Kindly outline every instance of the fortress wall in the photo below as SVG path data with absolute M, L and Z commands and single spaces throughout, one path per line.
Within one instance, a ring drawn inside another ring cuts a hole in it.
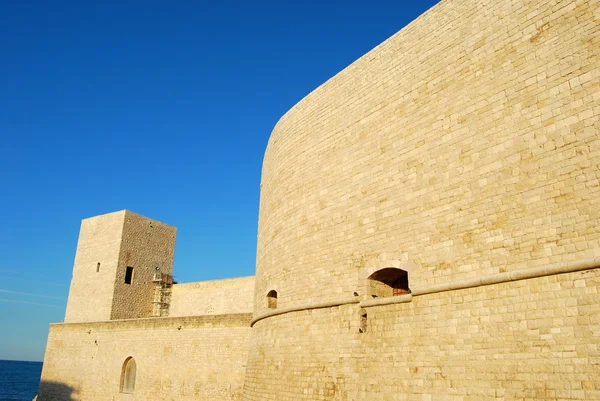
M 277 289 L 279 307 L 351 296 L 354 291 L 361 292 L 365 275 L 375 267 L 391 262 L 409 271 L 410 286 L 421 286 L 560 262 L 587 258 L 591 249 L 600 247 L 600 172 L 599 105 L 600 95 L 600 3 L 596 0 L 559 1 L 555 0 L 445 0 L 307 96 L 286 114 L 274 128 L 264 159 L 258 237 L 255 313 L 264 311 L 267 291 Z
M 65 318 L 65 322 L 109 320 L 111 315 L 113 296 L 114 280 L 119 260 L 119 252 L 121 244 L 125 211 L 120 211 L 82 220 L 77 248 L 76 252 L 70 289 Z M 97 272 L 97 263 L 100 263 L 100 268 Z
M 118 267 L 115 275 L 113 304 L 111 319 L 122 319 L 143 318 L 152 316 L 153 303 L 156 285 L 152 282 L 156 267 L 160 267 L 160 272 L 171 275 L 172 273 L 176 235 L 177 228 L 125 210 L 125 218 Z M 133 279 L 131 284 L 125 284 L 126 271 L 128 266 L 134 267 Z
M 250 332 L 250 314 L 200 317 L 142 319 L 91 323 L 51 325 L 38 398 L 39 401 L 63 401 L 73 399 L 85 401 L 125 400 L 129 401 L 194 400 L 240 400 Z M 133 395 L 119 393 L 121 372 L 124 361 L 131 356 L 135 359 L 137 367 L 136 385 Z
M 351 400 L 415 400 L 419 401 L 444 400 L 583 400 L 600 399 L 600 346 L 600 269 L 591 270 L 413 297 L 413 302 L 366 308 L 367 320 L 366 333 L 359 333 L 359 304 L 289 313 L 261 320 L 254 325 L 244 390 L 244 401 Z
M 350 389 L 378 379 L 370 376 L 364 368 L 363 346 L 361 336 L 358 332 L 358 306 L 354 304 L 330 308 L 307 310 L 279 315 L 257 322 L 253 327 L 245 379 L 243 397 L 243 401 L 334 400 L 359 400 Z
M 600 243 L 600 1 L 594 0 L 445 0 L 307 96 L 280 120 L 273 132 L 264 157 L 259 223 L 254 316 L 265 316 L 267 291 L 278 291 L 278 309 L 351 297 L 355 291 L 366 302 L 366 278 L 379 268 L 396 267 L 407 270 L 411 289 L 595 257 Z M 598 269 L 413 297 L 412 303 L 367 308 L 368 333 L 358 334 L 359 304 L 270 315 L 255 323 L 247 370 L 243 400 L 379 400 L 598 399 L 600 318 Z
M 600 399 L 600 349 L 598 345 L 600 338 L 600 268 L 587 271 L 542 277 L 534 279 L 415 297 L 412 303 L 368 308 L 368 328 L 365 334 L 367 371 L 379 379 L 376 384 L 366 389 L 358 399 L 371 400 L 386 400 L 386 394 L 402 394 L 396 399 L 417 400 L 443 399 L 448 400 L 585 400 Z
M 180 284 L 175 284 L 172 288 L 172 292 L 169 313 L 171 317 L 221 314 L 244 313 L 252 313 L 253 307 L 253 295 L 255 280 L 254 276 Z

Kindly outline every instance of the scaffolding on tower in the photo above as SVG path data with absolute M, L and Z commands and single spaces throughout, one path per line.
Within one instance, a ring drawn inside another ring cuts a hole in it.
M 153 305 L 153 317 L 159 317 L 168 316 L 171 297 L 172 287 L 174 283 L 173 277 L 169 274 L 161 273 L 159 268 L 155 266 L 155 272 L 152 280 L 155 285 L 155 291 Z

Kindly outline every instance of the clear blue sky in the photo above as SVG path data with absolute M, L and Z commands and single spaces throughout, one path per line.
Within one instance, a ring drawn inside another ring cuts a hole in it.
M 387 0 L 281 1 L 169 1 L 18 1 L 0 1 L 0 328 L 0 359 L 42 360 L 49 323 L 63 320 L 81 218 L 127 209 L 178 227 L 174 275 L 181 283 L 254 274 L 260 173 L 263 154 L 270 132 L 280 117 L 304 96 L 435 4 L 434 0 L 410 1 Z

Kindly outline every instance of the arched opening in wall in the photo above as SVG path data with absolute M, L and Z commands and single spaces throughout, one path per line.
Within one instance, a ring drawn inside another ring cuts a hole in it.
M 121 375 L 120 386 L 120 393 L 133 394 L 135 386 L 136 376 L 136 362 L 132 357 L 128 357 L 123 364 Z
M 375 272 L 370 276 L 368 277 L 367 290 L 369 295 L 373 297 L 387 297 L 403 295 L 410 293 L 408 282 L 408 272 L 397 268 L 385 268 Z
M 274 290 L 272 290 L 268 292 L 267 296 L 267 300 L 266 304 L 267 308 L 272 309 L 278 308 L 277 307 L 277 292 Z
M 361 309 L 359 310 L 360 324 L 359 329 L 359 333 L 365 333 L 367 330 L 367 312 L 365 309 Z
M 100 270 L 101 263 L 99 262 L 98 261 L 96 268 L 96 272 L 99 272 Z

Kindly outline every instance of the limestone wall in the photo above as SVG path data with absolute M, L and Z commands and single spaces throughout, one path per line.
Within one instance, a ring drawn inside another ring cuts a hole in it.
M 125 401 L 198 400 L 240 400 L 241 395 L 250 329 L 250 314 L 178 318 L 162 318 L 114 321 L 99 323 L 59 324 L 51 325 L 39 392 L 38 401 L 64 401 L 71 400 L 92 401 L 121 400 Z M 129 357 L 134 357 L 137 367 L 134 395 L 120 393 L 120 381 L 123 362 Z
M 254 325 L 244 390 L 244 401 L 348 400 L 415 400 L 420 401 L 443 400 L 600 400 L 600 353 L 598 347 L 600 336 L 600 268 L 587 271 L 556 275 L 495 285 L 412 297 L 412 302 L 366 308 L 367 316 L 366 332 L 359 333 L 360 320 L 358 304 L 288 313 L 262 320 Z
M 125 214 L 125 210 L 82 220 L 75 258 L 71 283 L 65 318 L 65 322 L 86 321 L 96 321 L 109 320 L 111 316 L 113 297 L 114 282 L 118 264 Z
M 599 256 L 600 240 L 600 2 L 596 0 L 445 0 L 304 98 L 280 120 L 272 134 L 264 157 L 259 223 L 255 301 L 255 322 L 245 382 L 244 400 L 481 400 L 598 399 L 600 322 L 599 269 L 414 296 L 410 303 L 366 307 L 362 312 L 357 301 L 367 302 L 367 276 L 381 268 L 396 267 L 407 271 L 411 290 Z M 277 290 L 280 313 L 267 311 L 265 297 L 270 290 Z M 359 334 L 360 314 L 367 314 L 367 332 Z M 326 306 L 340 299 L 349 304 Z
M 455 290 L 423 291 L 437 285 L 600 256 L 600 59 L 600 0 L 445 0 L 302 100 L 280 120 L 271 137 L 264 159 L 259 224 L 253 329 L 250 314 L 163 318 L 52 325 L 38 400 L 235 400 L 255 401 L 330 400 L 579 400 L 600 399 L 600 269 L 596 268 Z M 115 266 L 111 319 L 145 316 L 151 311 L 150 268 L 172 262 L 173 229 L 160 228 L 156 237 L 147 220 L 125 214 L 114 217 L 125 227 L 117 263 L 111 249 L 109 265 Z M 177 285 L 172 290 L 171 316 L 245 311 L 253 277 L 235 280 Z M 379 305 L 369 297 L 366 277 L 384 266 L 406 269 L 413 294 L 396 298 L 406 303 Z M 104 288 L 82 276 L 72 283 L 66 320 L 104 319 L 108 294 L 85 300 L 91 289 Z M 134 395 L 119 394 L 121 367 L 128 356 L 136 359 L 137 377 Z M 123 277 L 127 265 L 135 265 L 140 287 L 122 287 Z M 115 240 L 112 222 L 90 243 L 96 247 Z M 74 272 L 96 259 L 78 250 Z M 268 311 L 265 296 L 271 290 L 277 291 L 277 307 Z M 97 316 L 82 312 L 98 306 Z
M 445 0 L 314 91 L 283 116 L 272 133 L 264 159 L 259 224 L 255 310 L 264 309 L 266 292 L 276 288 L 281 306 L 347 296 L 362 289 L 365 274 L 377 265 L 395 264 L 408 270 L 411 287 L 588 257 L 587 250 L 599 247 L 599 168 L 600 160 L 599 117 L 600 83 L 599 2 L 595 0 L 562 1 L 552 0 Z
M 99 321 L 143 317 L 151 317 L 155 285 L 151 282 L 157 265 L 162 273 L 171 274 L 173 265 L 176 228 L 129 211 L 124 210 L 86 219 L 82 221 L 65 318 L 65 322 Z M 133 276 L 130 284 L 125 283 L 125 276 L 128 267 L 133 267 Z
M 152 281 L 155 271 L 155 267 L 159 267 L 161 273 L 172 275 L 176 234 L 176 228 L 126 210 L 120 253 L 119 263 L 114 282 L 114 291 L 113 308 L 110 319 L 127 319 L 152 316 L 155 285 Z M 134 267 L 134 272 L 131 284 L 124 283 L 127 267 Z
M 180 284 L 174 285 L 172 289 L 171 302 L 169 312 L 170 317 L 241 313 L 252 313 L 253 307 L 254 276 L 230 279 L 217 280 Z

